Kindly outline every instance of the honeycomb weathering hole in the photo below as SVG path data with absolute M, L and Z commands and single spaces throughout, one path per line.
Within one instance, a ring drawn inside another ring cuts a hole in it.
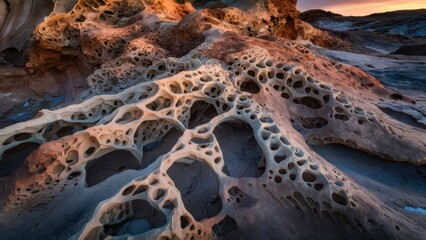
M 322 104 L 321 101 L 315 98 L 311 97 L 303 97 L 301 98 L 297 98 L 293 99 L 293 102 L 297 104 L 300 104 L 312 109 L 318 109 L 322 108 Z
M 152 229 L 158 228 L 164 226 L 167 222 L 166 218 L 163 213 L 159 210 L 151 206 L 147 201 L 138 199 L 134 200 L 130 203 L 132 213 L 130 217 L 118 223 L 110 225 L 104 225 L 104 233 L 111 236 L 118 236 L 127 234 L 134 235 L 141 234 L 147 232 Z
M 212 229 L 215 235 L 219 237 L 224 237 L 229 235 L 237 230 L 237 228 L 238 228 L 236 223 L 235 220 L 227 215 L 222 221 L 215 225 L 214 225 Z
M 196 160 L 192 160 L 195 161 L 189 165 L 185 163 L 175 163 L 168 169 L 167 173 L 173 181 L 180 192 L 186 209 L 188 210 L 197 221 L 215 216 L 222 210 L 222 203 L 218 193 L 219 189 L 219 183 L 216 176 L 213 172 L 207 165 Z
M 201 100 L 194 102 L 190 110 L 190 117 L 188 125 L 190 129 L 194 128 L 203 124 L 207 123 L 212 119 L 218 115 L 218 113 L 214 105 Z
M 248 195 L 241 190 L 237 187 L 234 186 L 229 189 L 228 188 L 229 199 L 227 199 L 228 203 L 232 201 L 240 207 L 251 207 L 255 205 L 256 203 L 256 199 Z
M 253 80 L 252 79 L 248 79 L 243 81 L 240 86 L 241 91 L 246 92 L 253 93 L 251 94 L 256 94 L 260 92 L 260 86 Z
M 159 157 L 164 154 L 168 153 L 171 150 L 178 140 L 182 133 L 181 131 L 175 128 L 171 128 L 168 133 L 162 138 L 149 144 L 144 145 L 143 147 L 143 151 L 142 168 L 144 168 L 155 161 Z
M 115 175 L 127 170 L 132 169 L 136 170 L 141 167 L 138 160 L 128 151 L 122 150 L 118 150 L 111 152 L 104 155 L 89 162 L 86 167 L 86 181 L 87 187 L 93 186 L 102 182 L 108 178 Z
M 28 142 L 26 143 L 22 143 L 16 146 L 5 151 L 2 157 L 1 162 L 0 173 L 0 177 L 2 177 L 10 175 L 14 170 L 19 168 L 27 157 L 41 145 L 37 143 Z
M 230 176 L 235 177 L 259 177 L 265 172 L 263 161 L 263 153 L 254 136 L 251 126 L 242 122 L 224 122 L 216 127 L 213 133 L 218 141 L 222 151 L 225 163 L 224 172 Z

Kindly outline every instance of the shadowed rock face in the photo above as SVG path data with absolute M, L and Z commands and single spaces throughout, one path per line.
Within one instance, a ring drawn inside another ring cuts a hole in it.
M 385 86 L 412 95 L 416 100 L 417 104 L 412 106 L 396 103 L 385 102 L 380 104 L 380 108 L 395 112 L 401 116 L 405 115 L 409 120 L 414 118 L 414 124 L 421 128 L 425 126 L 426 120 L 425 114 L 426 108 L 424 93 L 426 89 L 426 78 L 420 73 L 426 70 L 426 59 L 425 55 L 426 37 L 425 33 L 426 29 L 426 10 L 420 9 L 373 14 L 361 17 L 348 17 L 321 10 L 312 10 L 301 13 L 300 18 L 325 31 L 335 38 L 350 44 L 350 48 L 342 47 L 341 45 L 327 46 L 323 44 L 327 49 L 317 49 L 334 60 L 353 65 L 360 68 L 379 79 Z
M 50 14 L 53 10 L 54 2 L 50 0 L 0 0 L 0 64 L 20 64 L 24 63 L 23 54 L 28 49 L 24 49 L 30 44 L 29 40 L 36 25 L 42 21 L 44 17 Z
M 359 184 L 343 171 L 314 152 L 307 143 L 339 143 L 383 158 L 390 162 L 398 161 L 415 166 L 426 164 L 426 131 L 395 119 L 378 108 L 384 104 L 403 106 L 417 106 L 415 100 L 383 87 L 378 80 L 359 69 L 324 57 L 316 48 L 299 40 L 314 39 L 321 41 L 333 38 L 297 19 L 296 1 L 206 1 L 179 3 L 172 0 L 130 1 L 108 0 L 82 0 L 56 3 L 52 14 L 36 27 L 27 67 L 31 71 L 42 72 L 61 67 L 71 58 L 94 70 L 87 79 L 88 88 L 56 110 L 43 110 L 33 119 L 0 129 L 0 167 L 9 167 L 8 171 L 2 171 L 0 202 L 0 237 L 27 239 L 99 239 L 112 238 L 157 239 L 280 239 L 284 236 L 293 239 L 325 238 L 330 239 L 422 239 L 425 222 L 398 207 L 395 202 L 416 206 L 426 201 L 424 196 L 406 196 L 404 190 L 392 190 L 392 200 L 382 198 L 379 191 L 368 189 L 368 184 Z M 36 148 L 17 154 L 16 149 L 29 143 Z
M 45 64 L 39 69 L 30 69 L 25 67 L 29 57 L 29 52 L 32 47 L 34 39 L 34 28 L 47 16 L 69 11 L 73 8 L 76 2 L 75 0 L 59 0 L 55 1 L 49 0 L 1 0 L 0 5 L 0 99 L 2 103 L 0 107 L 0 128 L 20 121 L 24 121 L 30 119 L 36 115 L 38 111 L 44 108 L 52 108 L 58 106 L 65 98 L 68 102 L 75 95 L 87 86 L 86 79 L 90 73 L 91 67 L 83 64 L 74 57 L 68 55 L 56 60 L 49 51 L 44 52 L 43 59 L 49 59 L 44 62 L 55 61 L 54 65 Z M 35 55 L 40 54 L 38 51 Z
M 404 55 L 413 55 L 424 56 L 424 45 L 426 41 L 426 9 L 420 9 L 418 10 L 410 10 L 381 13 L 361 17 L 343 16 L 321 10 L 310 10 L 300 14 L 300 18 L 316 27 L 326 30 L 333 36 L 340 38 L 351 43 L 352 49 L 358 52 L 393 53 Z M 413 49 L 419 49 L 415 53 Z

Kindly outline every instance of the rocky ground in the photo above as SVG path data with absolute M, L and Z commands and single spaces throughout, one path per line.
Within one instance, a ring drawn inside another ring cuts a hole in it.
M 425 105 L 426 77 L 421 73 L 426 71 L 426 10 L 411 10 L 374 14 L 363 17 L 347 17 L 321 10 L 310 10 L 300 14 L 301 19 L 310 23 L 314 26 L 326 31 L 331 35 L 351 44 L 351 49 L 338 47 L 318 48 L 317 50 L 335 60 L 353 65 L 371 74 L 387 87 L 409 95 L 417 99 L 419 103 L 415 108 L 404 106 L 390 106 L 393 104 L 384 104 L 385 111 L 396 111 L 395 116 L 399 116 L 402 121 L 408 120 L 418 127 L 424 128 L 426 123 L 425 114 Z
M 230 1 L 118 0 L 72 0 L 42 1 L 0 0 L 0 35 L 0 98 L 3 103 L 0 107 L 0 239 L 213 239 L 425 239 L 426 201 L 426 110 L 424 77 L 425 55 L 412 49 L 424 43 L 424 11 L 390 13 L 362 18 L 344 17 L 319 10 L 298 14 L 295 0 Z

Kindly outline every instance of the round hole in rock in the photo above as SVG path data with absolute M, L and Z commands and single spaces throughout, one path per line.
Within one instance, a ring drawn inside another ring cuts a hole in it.
M 71 180 L 77 178 L 81 175 L 81 172 L 73 172 L 69 174 L 67 178 L 69 180 Z
M 248 79 L 243 81 L 240 86 L 240 90 L 244 92 L 248 92 L 254 94 L 256 94 L 260 92 L 260 87 L 254 80 Z
M 116 224 L 110 225 L 104 225 L 104 232 L 112 236 L 118 236 L 127 234 L 131 235 L 135 235 L 140 234 L 147 232 L 152 229 L 158 228 L 164 226 L 167 222 L 167 221 L 163 213 L 157 209 L 153 207 L 145 200 L 138 199 L 131 202 L 131 207 L 133 211 L 133 216 L 120 222 Z
M 67 153 L 66 160 L 65 160 L 67 164 L 72 165 L 76 164 L 78 161 L 79 155 L 78 157 L 78 152 L 76 150 L 72 150 Z
M 0 53 L 0 56 L 5 60 L 10 63 L 12 63 L 16 61 L 21 57 L 21 53 L 18 49 L 14 48 L 8 48 L 4 50 Z
M 23 141 L 28 139 L 32 136 L 31 135 L 30 133 L 20 133 L 15 135 L 14 134 L 13 139 L 16 141 Z
M 190 223 L 187 217 L 185 216 L 181 216 L 180 219 L 180 226 L 183 230 L 184 229 L 188 226 L 189 226 Z
M 173 181 L 178 190 L 180 191 L 185 208 L 188 210 L 197 221 L 215 216 L 222 210 L 222 203 L 218 193 L 219 189 L 219 183 L 214 173 L 207 165 L 195 160 L 189 159 L 181 159 L 187 161 L 193 161 L 193 163 L 189 165 L 185 163 L 176 162 L 168 169 L 167 173 Z
M 135 170 L 140 168 L 139 162 L 130 152 L 122 150 L 115 150 L 89 162 L 86 167 L 86 181 L 87 187 L 93 186 L 103 181 L 112 176 L 129 169 L 133 169 Z
M 6 176 L 10 175 L 13 171 L 21 166 L 26 158 L 41 145 L 37 143 L 27 142 L 29 143 L 22 143 L 14 147 L 7 150 L 3 153 L 2 160 L 0 160 L 0 177 Z
M 163 138 L 146 145 L 143 146 L 143 155 L 142 164 L 141 168 L 145 168 L 156 160 L 161 156 L 167 153 L 171 150 L 178 140 L 179 138 L 182 134 L 182 132 L 174 127 L 169 130 L 169 131 Z
M 343 121 L 348 121 L 349 119 L 349 117 L 345 115 L 339 114 L 335 114 L 334 117 L 335 119 Z
M 237 228 L 238 228 L 236 223 L 235 220 L 227 215 L 222 221 L 212 227 L 213 232 L 216 236 L 220 237 L 224 237 L 228 235 L 237 230 Z
M 279 163 L 285 160 L 286 158 L 287 160 L 287 156 L 284 154 L 278 154 L 274 156 L 274 160 L 278 163 Z
M 154 198 L 156 201 L 161 199 L 166 193 L 164 189 L 158 189 Z
M 228 175 L 234 177 L 260 177 L 264 172 L 265 164 L 263 160 L 263 153 L 254 136 L 251 126 L 243 122 L 224 122 L 217 126 L 213 132 L 221 148 L 225 163 L 224 172 Z
M 293 88 L 302 88 L 303 86 L 303 82 L 301 81 L 297 81 L 293 84 Z
M 308 171 L 304 171 L 302 174 L 302 179 L 306 182 L 314 182 L 316 180 L 316 176 L 312 174 L 312 173 Z
M 85 154 L 86 152 L 86 156 L 89 156 L 93 154 L 96 150 L 96 148 L 94 147 L 90 147 L 86 150 Z
M 317 99 L 312 97 L 303 97 L 301 98 L 297 98 L 293 99 L 293 102 L 297 104 L 300 104 L 312 109 L 320 109 L 322 107 L 322 103 Z
M 171 210 L 172 210 L 176 207 L 174 202 L 170 201 L 171 200 L 166 200 L 164 203 L 163 208 L 165 208 Z
M 402 95 L 397 93 L 394 93 L 389 96 L 394 100 L 402 100 L 403 98 L 403 96 Z
M 209 122 L 215 117 L 219 114 L 218 113 L 214 105 L 201 100 L 194 102 L 190 110 L 190 117 L 189 121 L 188 126 L 191 129 Z
M 346 199 L 342 196 L 337 193 L 333 193 L 332 196 L 333 201 L 341 205 L 345 206 L 347 203 Z
M 276 183 L 281 183 L 282 182 L 282 178 L 280 176 L 276 176 L 275 175 L 274 180 Z
M 130 195 L 128 194 L 132 193 L 135 188 L 135 187 L 136 186 L 132 185 L 123 190 L 122 195 L 125 196 Z
M 59 138 L 60 138 L 70 135 L 74 134 L 77 130 L 72 126 L 65 126 L 58 130 L 58 132 L 56 133 Z

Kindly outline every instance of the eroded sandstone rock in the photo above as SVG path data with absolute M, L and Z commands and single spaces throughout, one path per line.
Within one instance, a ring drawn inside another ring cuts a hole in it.
M 295 1 L 265 1 L 259 9 L 241 1 L 222 2 L 222 8 L 195 10 L 189 2 L 181 5 L 171 0 L 155 1 L 80 0 L 69 12 L 58 9 L 37 27 L 33 53 L 47 51 L 52 54 L 52 61 L 35 57 L 28 63 L 30 68 L 43 68 L 43 64 L 56 65 L 63 56 L 71 55 L 98 69 L 87 79 L 90 89 L 81 93 L 71 105 L 55 110 L 44 110 L 34 119 L 2 129 L 0 133 L 0 165 L 7 161 L 17 161 L 13 151 L 23 144 L 36 143 L 42 145 L 27 157 L 23 166 L 3 180 L 4 194 L 0 197 L 2 221 L 20 222 L 26 216 L 42 214 L 63 201 L 71 204 L 62 204 L 63 216 L 52 213 L 52 220 L 36 227 L 34 237 L 47 237 L 81 239 L 165 239 L 256 238 L 277 239 L 286 236 L 293 239 L 326 236 L 332 239 L 350 238 L 421 239 L 424 231 L 417 223 L 397 210 L 394 205 L 386 204 L 311 150 L 306 142 L 340 143 L 392 160 L 421 166 L 426 160 L 426 132 L 396 121 L 376 107 L 383 102 L 400 102 L 414 105 L 414 100 L 384 88 L 376 79 L 356 68 L 333 61 L 296 41 L 289 40 L 301 37 L 297 29 Z M 75 211 L 79 206 L 86 211 L 75 217 Z M 248 14 L 258 11 L 259 15 Z

